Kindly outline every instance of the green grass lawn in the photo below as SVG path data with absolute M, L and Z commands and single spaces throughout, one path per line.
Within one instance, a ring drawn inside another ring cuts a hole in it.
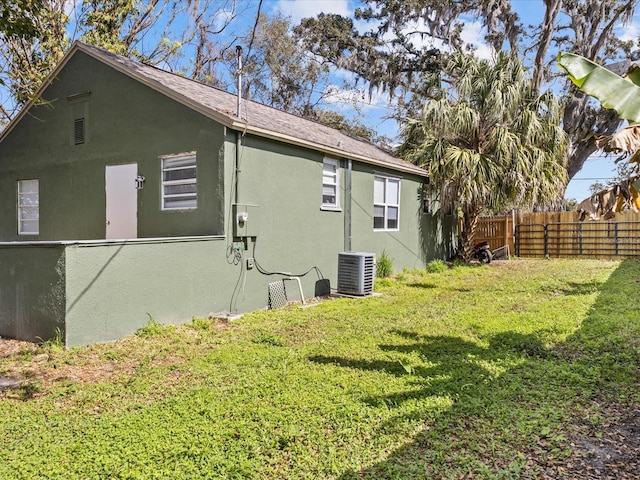
M 438 273 L 413 271 L 376 283 L 379 298 L 326 300 L 314 308 L 256 312 L 228 325 L 199 318 L 182 327 L 148 327 L 135 336 L 113 343 L 62 351 L 51 344 L 0 359 L 0 376 L 25 375 L 29 380 L 21 389 L 0 393 L 0 478 L 167 478 L 349 479 L 374 478 L 537 478 L 561 468 L 575 456 L 572 441 L 586 429 L 595 435 L 606 422 L 602 407 L 634 408 L 640 401 L 640 261 L 513 261 L 478 267 L 457 267 Z

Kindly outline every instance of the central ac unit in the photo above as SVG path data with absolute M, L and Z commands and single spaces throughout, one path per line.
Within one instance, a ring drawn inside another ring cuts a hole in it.
M 338 268 L 337 291 L 342 294 L 359 295 L 365 295 L 372 294 L 373 290 L 375 273 L 375 254 L 371 253 L 355 252 L 340 252 L 338 258 Z

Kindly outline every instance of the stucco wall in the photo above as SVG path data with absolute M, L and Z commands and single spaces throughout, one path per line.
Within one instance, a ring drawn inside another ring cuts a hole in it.
M 0 144 L 0 241 L 105 239 L 105 165 L 138 163 L 138 173 L 146 177 L 144 189 L 138 191 L 138 237 L 149 237 L 188 235 L 214 235 L 223 233 L 222 192 L 224 127 L 104 65 L 81 52 L 77 52 L 43 94 L 48 103 L 31 109 Z M 189 211 L 161 211 L 161 186 L 160 155 L 175 154 L 197 150 L 198 209 Z M 31 237 L 17 235 L 16 202 L 16 181 L 20 179 L 38 179 L 40 191 L 40 235 Z M 70 138 L 72 133 L 74 100 L 68 97 L 82 92 L 89 93 L 79 98 L 87 101 L 86 144 L 73 145 Z
M 229 310 L 229 303 L 239 272 L 238 268 L 225 261 L 226 242 L 220 238 L 204 238 L 191 240 L 168 239 L 161 242 L 110 243 L 106 244 L 81 244 L 67 247 L 66 260 L 67 278 L 66 329 L 66 341 L 68 346 L 118 339 L 134 332 L 149 321 L 150 316 L 160 323 L 178 324 L 190 321 L 193 316 L 206 316 L 211 313 L 225 312 Z M 250 306 L 257 308 L 255 301 Z
M 353 180 L 352 247 L 353 251 L 370 251 L 376 253 L 379 258 L 384 251 L 392 259 L 394 271 L 398 272 L 405 268 L 423 268 L 427 262 L 433 259 L 446 259 L 452 254 L 451 247 L 453 243 L 453 221 L 449 218 L 443 220 L 438 215 L 423 214 L 421 200 L 423 179 L 409 174 L 405 174 L 387 169 L 354 163 L 352 176 Z M 399 229 L 395 231 L 373 230 L 374 175 L 394 177 L 400 179 L 400 208 Z
M 267 275 L 258 270 L 302 275 L 304 297 L 314 296 L 320 272 L 336 287 L 338 253 L 347 249 L 346 225 L 351 224 L 351 250 L 390 255 L 395 270 L 423 267 L 431 258 L 447 258 L 452 244 L 452 226 L 420 211 L 420 177 L 353 162 L 350 210 L 346 193 L 347 161 L 340 159 L 340 211 L 322 210 L 323 153 L 250 135 L 242 135 L 240 150 L 235 149 L 237 134 L 78 52 L 44 93 L 51 103 L 33 108 L 0 144 L 0 240 L 68 240 L 75 243 L 56 248 L 13 246 L 0 254 L 0 326 L 7 336 L 31 339 L 52 337 L 60 327 L 68 346 L 116 339 L 134 332 L 152 317 L 162 323 L 182 323 L 197 315 L 222 312 L 244 312 L 267 307 L 269 283 L 281 279 L 283 274 Z M 138 237 L 206 236 L 194 239 L 174 239 L 127 242 L 92 242 L 105 237 L 105 165 L 138 163 L 138 173 L 147 177 L 143 190 L 138 191 Z M 161 177 L 159 156 L 196 150 L 197 154 L 198 208 L 192 211 L 161 212 Z M 399 231 L 373 231 L 373 179 L 376 172 L 401 178 L 401 207 Z M 36 178 L 40 181 L 40 234 L 32 238 L 16 235 L 16 180 Z M 72 146 L 69 95 L 88 91 L 87 143 Z M 259 225 L 249 239 L 233 238 L 233 204 L 253 205 L 250 223 Z M 289 299 L 299 299 L 296 284 L 288 282 Z M 246 269 L 247 258 L 255 259 L 255 268 Z
M 345 217 L 347 213 L 346 180 L 347 161 L 341 159 L 340 180 L 341 211 L 326 211 L 321 209 L 322 191 L 323 155 L 318 152 L 246 135 L 242 140 L 238 195 L 239 203 L 258 205 L 260 226 L 255 245 L 255 259 L 268 271 L 303 273 L 315 266 L 336 286 L 338 253 L 345 250 Z M 400 271 L 404 268 L 421 268 L 432 258 L 446 258 L 451 254 L 452 236 L 451 222 L 443 224 L 438 217 L 421 214 L 420 194 L 422 178 L 353 162 L 351 215 L 352 229 L 351 251 L 373 252 L 379 257 L 384 250 L 392 258 L 395 271 Z M 375 173 L 392 175 L 401 178 L 401 217 L 399 231 L 373 231 L 373 186 Z M 247 272 L 247 293 L 264 292 L 268 283 L 281 277 L 262 275 L 255 269 Z M 316 271 L 312 271 L 302 279 L 305 296 L 313 296 L 317 279 Z M 233 136 L 228 136 L 227 170 L 233 170 L 234 154 Z M 252 243 L 246 256 L 254 257 Z M 227 202 L 234 202 L 235 198 L 227 198 Z M 231 184 L 227 190 L 233 190 Z
M 25 246 L 0 246 L 0 336 L 35 341 L 47 340 L 56 336 L 56 329 L 59 329 L 60 334 L 64 339 L 65 329 L 64 319 L 65 303 L 65 264 L 64 245 L 36 246 Z

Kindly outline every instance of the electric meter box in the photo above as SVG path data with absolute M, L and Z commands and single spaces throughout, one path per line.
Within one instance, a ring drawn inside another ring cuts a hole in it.
M 257 237 L 258 235 L 260 223 L 260 210 L 258 205 L 244 204 L 234 204 L 232 209 L 233 231 L 233 236 L 241 238 L 246 237 Z

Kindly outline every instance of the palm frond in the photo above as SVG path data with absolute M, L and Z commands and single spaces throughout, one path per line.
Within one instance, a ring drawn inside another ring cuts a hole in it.
M 499 210 L 508 205 L 548 204 L 557 198 L 566 181 L 567 136 L 559 126 L 561 109 L 557 99 L 550 91 L 538 96 L 532 95 L 533 87 L 520 61 L 511 55 L 500 53 L 492 63 L 461 54 L 451 54 L 446 72 L 451 76 L 451 90 L 438 100 L 428 102 L 424 107 L 421 130 L 423 141 L 407 152 L 407 159 L 424 166 L 430 178 L 429 188 L 440 197 L 442 209 L 449 212 L 457 207 L 465 215 L 476 215 L 484 208 Z M 465 226 L 476 222 L 465 220 Z

